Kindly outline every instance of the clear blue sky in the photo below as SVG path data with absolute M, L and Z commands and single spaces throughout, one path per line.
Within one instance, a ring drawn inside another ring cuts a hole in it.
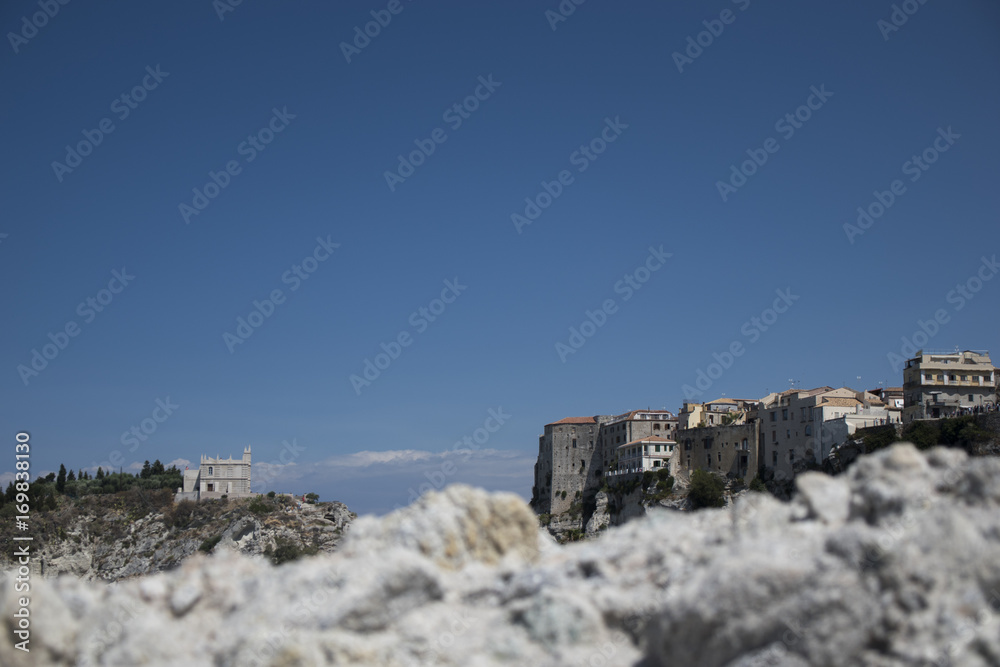
M 699 398 L 756 397 L 800 381 L 801 386 L 900 384 L 888 357 L 940 310 L 945 321 L 925 347 L 997 349 L 999 279 L 985 282 L 970 300 L 949 291 L 995 269 L 981 264 L 998 252 L 1000 69 L 1000 6 L 986 0 L 926 3 L 890 32 L 892 3 L 715 2 L 686 4 L 586 2 L 551 29 L 558 2 L 457 3 L 385 2 L 242 3 L 222 16 L 212 2 L 68 3 L 36 30 L 23 24 L 41 10 L 36 2 L 16 0 L 0 6 L 4 213 L 0 220 L 1 344 L 0 425 L 9 453 L 0 457 L 1 482 L 11 477 L 15 432 L 31 432 L 34 472 L 93 466 L 121 451 L 125 468 L 158 458 L 166 463 L 253 448 L 260 490 L 315 491 L 364 513 L 391 510 L 423 483 L 464 481 L 529 496 L 537 439 L 545 423 L 569 416 L 680 406 L 687 386 L 734 342 L 743 351 Z M 240 344 L 223 337 L 276 289 L 283 302 Z M 409 342 L 369 386 L 350 380 L 404 331 Z M 898 196 L 860 235 L 844 229 L 896 181 Z M 374 12 L 389 23 L 347 62 L 343 47 Z M 428 139 L 435 150 L 401 182 L 384 175 Z M 571 340 L 571 330 L 610 300 L 610 313 L 592 337 Z M 736 189 L 719 188 L 750 155 L 768 159 Z M 26 372 L 51 335 L 65 345 L 36 376 Z M 317 249 L 317 238 L 340 246 L 306 263 L 307 281 L 290 273 Z M 548 206 L 529 224 L 514 224 L 528 197 Z M 677 53 L 720 27 L 694 59 L 677 66 Z M 478 452 L 445 453 L 484 425 Z M 155 432 L 123 443 L 122 434 L 156 416 Z M 211 183 L 210 170 L 225 187 L 203 202 L 191 191 Z M 66 152 L 87 137 L 101 139 L 79 162 Z M 791 290 L 791 307 L 772 319 L 776 290 Z M 934 164 L 904 164 L 928 150 Z M 169 397 L 172 415 L 154 410 Z M 632 291 L 624 277 L 648 281 Z M 503 408 L 502 426 L 487 412 Z M 750 318 L 773 322 L 764 332 Z

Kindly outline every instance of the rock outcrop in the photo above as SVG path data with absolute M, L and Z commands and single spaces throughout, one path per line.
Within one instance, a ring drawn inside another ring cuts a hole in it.
M 69 577 L 31 582 L 31 654 L 14 649 L 13 614 L 19 596 L 10 577 L 0 581 L 0 665 L 380 665 L 592 665 L 744 667 L 755 665 L 960 665 L 1000 665 L 1000 460 L 941 448 L 924 453 L 904 444 L 860 458 L 846 475 L 834 478 L 811 472 L 797 479 L 798 493 L 788 504 L 756 492 L 742 495 L 731 507 L 695 512 L 660 511 L 603 532 L 600 539 L 560 546 L 538 527 L 530 509 L 516 497 L 453 485 L 387 517 L 358 519 L 337 552 L 276 567 L 228 549 L 184 561 L 179 569 L 110 585 Z
M 294 545 L 298 549 L 329 553 L 334 551 L 355 516 L 342 502 L 327 502 L 315 504 L 301 503 L 286 497 L 262 498 L 260 506 L 268 511 L 255 514 L 250 508 L 251 499 L 173 503 L 168 501 L 162 506 L 129 503 L 121 496 L 87 497 L 83 502 L 67 501 L 57 510 L 32 514 L 32 526 L 37 536 L 33 561 L 36 574 L 53 577 L 68 573 L 83 579 L 116 581 L 174 568 L 185 559 L 200 551 L 228 548 L 250 555 L 272 554 L 280 544 Z M 9 534 L 14 528 L 8 525 L 0 536 L 0 570 L 12 567 L 11 555 L 16 544 Z

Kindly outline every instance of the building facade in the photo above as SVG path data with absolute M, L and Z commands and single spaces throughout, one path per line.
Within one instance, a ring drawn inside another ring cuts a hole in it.
M 659 437 L 670 441 L 677 428 L 677 420 L 669 410 L 632 410 L 619 415 L 598 415 L 590 417 L 570 417 L 546 425 L 539 439 L 539 452 L 534 471 L 534 482 L 531 503 L 536 512 L 554 514 L 566 512 L 573 503 L 586 496 L 594 494 L 604 484 L 604 473 L 617 464 L 619 446 L 644 438 Z
M 671 459 L 675 453 L 676 445 L 675 441 L 658 436 L 652 436 L 632 441 L 618 446 L 618 452 L 617 463 L 613 472 L 620 472 L 624 473 L 654 471 L 664 468 L 670 468 Z
M 903 390 L 904 396 L 903 419 L 904 423 L 922 419 L 933 419 L 955 416 L 963 412 L 989 408 L 995 406 L 997 398 L 996 370 L 987 351 L 969 351 L 949 353 L 925 353 L 919 349 L 914 357 L 908 360 L 903 371 Z
M 247 445 L 240 459 L 201 456 L 200 464 L 197 470 L 185 470 L 183 476 L 183 486 L 174 497 L 176 501 L 184 499 L 196 500 L 226 497 L 233 498 L 251 496 L 251 448 Z
M 747 423 L 727 425 L 705 426 L 679 430 L 676 437 L 677 443 L 677 469 L 690 473 L 697 469 L 721 474 L 728 477 L 739 477 L 749 484 L 758 474 L 758 464 L 759 422 L 754 420 Z

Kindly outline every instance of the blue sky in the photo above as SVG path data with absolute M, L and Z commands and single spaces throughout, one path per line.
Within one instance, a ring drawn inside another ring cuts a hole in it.
M 363 513 L 388 511 L 424 488 L 458 480 L 529 496 L 538 435 L 550 420 L 646 407 L 677 409 L 703 372 L 701 399 L 758 396 L 790 386 L 900 384 L 891 360 L 926 322 L 928 348 L 997 349 L 996 273 L 1000 86 L 1000 7 L 985 0 L 904 4 L 894 16 L 893 3 L 736 2 L 619 4 L 589 0 L 558 22 L 559 3 L 245 2 L 220 13 L 221 1 L 51 5 L 49 19 L 36 2 L 16 0 L 0 7 L 4 209 L 1 233 L 0 430 L 10 444 L 0 481 L 11 477 L 15 432 L 31 432 L 34 472 L 120 460 L 125 468 L 151 460 L 196 462 L 201 454 L 235 455 L 252 445 L 259 490 L 315 491 Z M 384 23 L 362 48 L 342 48 L 379 17 Z M 857 230 L 858 206 L 878 215 Z M 366 360 L 384 366 L 363 385 Z M 238 317 L 261 325 L 238 332 Z M 452 451 L 467 436 L 476 450 Z M 122 438 L 135 425 L 145 440 Z

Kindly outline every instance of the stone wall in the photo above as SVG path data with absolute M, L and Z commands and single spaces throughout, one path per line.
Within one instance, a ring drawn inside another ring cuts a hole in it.
M 699 468 L 732 477 L 742 477 L 747 484 L 757 476 L 758 468 L 758 448 L 759 432 L 758 421 L 747 424 L 723 426 L 702 427 L 678 430 L 676 438 L 679 453 L 678 464 L 679 468 L 689 472 Z

